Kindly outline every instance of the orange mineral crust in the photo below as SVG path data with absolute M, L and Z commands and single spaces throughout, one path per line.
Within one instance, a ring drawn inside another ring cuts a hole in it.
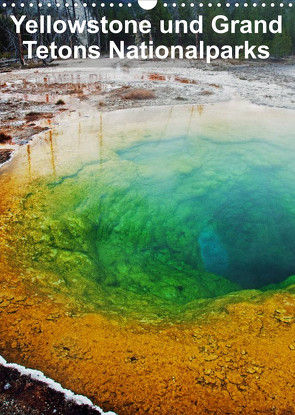
M 97 313 L 84 313 L 67 299 L 56 296 L 54 301 L 48 297 L 36 294 L 29 288 L 24 287 L 18 276 L 1 269 L 0 313 L 1 353 L 6 359 L 38 369 L 77 393 L 84 393 L 105 410 L 113 410 L 120 414 L 226 414 L 248 414 L 261 413 L 292 414 L 294 406 L 294 377 L 295 331 L 294 326 L 295 296 L 285 292 L 263 296 L 259 294 L 250 302 L 231 303 L 227 300 L 213 300 L 212 306 L 198 320 L 184 324 L 145 324 L 134 321 L 127 321 L 122 317 L 111 320 Z M 214 306 L 220 311 L 213 312 Z

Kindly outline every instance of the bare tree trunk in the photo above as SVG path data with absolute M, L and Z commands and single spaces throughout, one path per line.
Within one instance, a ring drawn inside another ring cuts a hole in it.
M 18 36 L 19 55 L 20 62 L 22 66 L 25 66 L 24 55 L 23 49 L 22 36 L 20 32 L 17 36 Z
M 40 14 L 39 0 L 37 0 L 37 6 L 38 16 L 39 26 L 40 28 L 41 13 Z M 38 41 L 39 45 L 43 45 L 43 36 L 40 32 L 39 30 L 38 33 L 38 37 L 39 37 Z
M 22 66 L 25 66 L 24 53 L 23 49 L 22 34 L 20 33 L 17 34 L 17 39 L 18 55 L 20 62 Z M 15 13 L 16 17 L 17 19 L 18 17 L 18 13 Z
M 198 49 L 199 45 L 199 34 L 197 33 L 196 32 L 195 37 L 196 46 Z
M 197 7 L 198 6 L 194 5 L 193 12 L 193 19 L 196 20 L 198 15 L 197 12 Z M 198 49 L 199 45 L 199 35 L 197 32 L 195 35 L 196 46 Z
M 75 6 L 75 2 L 76 1 L 72 0 L 72 4 L 73 14 L 73 20 L 76 20 L 76 13 Z
M 84 13 L 86 24 L 88 24 L 88 16 L 85 6 L 84 8 Z M 89 34 L 87 30 L 86 32 L 86 37 L 87 43 L 87 47 L 89 47 L 89 42 L 90 44 L 89 39 Z

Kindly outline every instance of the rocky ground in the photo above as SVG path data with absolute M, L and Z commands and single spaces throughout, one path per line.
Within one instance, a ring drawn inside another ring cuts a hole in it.
M 133 62 L 125 60 L 103 58 L 97 61 L 77 61 L 59 62 L 46 67 L 10 71 L 6 69 L 0 75 L 0 164 L 8 160 L 19 145 L 24 145 L 37 134 L 51 127 L 51 120 L 62 111 L 77 111 L 82 108 L 86 111 L 94 108 L 105 111 L 143 106 L 193 104 L 200 105 L 234 99 L 249 100 L 255 104 L 295 109 L 294 91 L 295 87 L 295 68 L 293 59 L 277 62 L 257 62 L 217 61 L 209 65 L 203 62 L 173 61 L 145 61 Z

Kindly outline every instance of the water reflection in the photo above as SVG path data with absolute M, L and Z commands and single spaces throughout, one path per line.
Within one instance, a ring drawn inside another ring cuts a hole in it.
M 189 118 L 188 126 L 186 134 L 189 135 L 190 133 L 190 129 L 192 121 L 192 120 L 194 113 L 194 106 L 192 106 L 190 111 Z
M 52 130 L 50 130 L 49 133 L 50 150 L 51 158 L 51 164 L 52 168 L 53 176 L 56 177 L 56 168 L 55 163 L 54 148 L 52 134 Z

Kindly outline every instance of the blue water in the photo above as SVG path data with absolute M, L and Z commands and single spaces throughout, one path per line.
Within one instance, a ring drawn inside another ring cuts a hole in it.
M 174 259 L 179 258 L 179 262 L 183 261 L 194 269 L 204 268 L 208 272 L 225 277 L 245 288 L 259 288 L 270 283 L 277 283 L 295 273 L 295 184 L 292 174 L 295 167 L 295 163 L 285 150 L 268 143 L 252 140 L 236 143 L 215 142 L 203 136 L 196 140 L 192 137 L 181 136 L 170 140 L 156 141 L 143 141 L 125 150 L 119 152 L 119 156 L 136 164 L 138 168 L 138 175 L 132 183 L 133 190 L 142 198 L 157 207 L 163 232 L 173 240 L 173 246 L 167 245 L 169 251 L 174 253 Z M 268 164 L 261 166 L 251 162 L 251 150 L 255 150 L 256 157 L 260 154 L 269 158 Z M 286 167 L 286 158 L 290 164 Z M 183 172 L 182 166 L 187 166 Z

